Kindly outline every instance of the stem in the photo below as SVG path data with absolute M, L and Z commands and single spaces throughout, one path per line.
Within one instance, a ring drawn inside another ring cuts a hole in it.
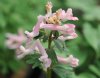
M 51 49 L 52 37 L 53 31 L 51 31 L 49 36 L 48 43 L 48 49 Z M 47 72 L 46 78 L 51 78 L 51 69 L 49 68 L 48 67 Z
M 52 39 L 52 31 L 51 31 L 48 41 L 48 49 L 52 48 L 51 47 Z
M 47 70 L 47 77 L 45 78 L 51 78 L 51 69 L 49 67 Z

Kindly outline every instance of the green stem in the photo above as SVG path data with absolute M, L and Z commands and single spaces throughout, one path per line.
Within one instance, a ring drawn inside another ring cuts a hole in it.
M 48 49 L 52 48 L 51 47 L 52 39 L 52 31 L 51 31 L 48 41 Z
M 52 37 L 53 31 L 51 31 L 49 36 L 48 43 L 48 49 L 51 49 Z M 51 69 L 49 68 L 48 67 L 47 72 L 46 78 L 51 78 Z
M 47 77 L 45 78 L 51 78 L 51 69 L 49 67 L 47 70 Z

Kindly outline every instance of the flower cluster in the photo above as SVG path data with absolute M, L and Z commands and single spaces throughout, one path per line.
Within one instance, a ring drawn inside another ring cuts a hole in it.
M 61 9 L 58 10 L 54 13 L 52 13 L 52 7 L 53 7 L 51 2 L 48 2 L 46 6 L 47 14 L 43 16 L 41 15 L 38 16 L 37 24 L 34 26 L 32 32 L 25 31 L 25 35 L 21 32 L 20 31 L 18 37 L 17 35 L 7 34 L 8 39 L 6 43 L 7 46 L 12 49 L 16 49 L 17 54 L 17 58 L 23 58 L 27 55 L 32 54 L 35 52 L 37 52 L 41 55 L 39 59 L 42 63 L 42 65 L 46 68 L 50 67 L 50 66 L 52 62 L 53 61 L 49 58 L 47 53 L 45 49 L 42 45 L 40 40 L 39 39 L 35 39 L 33 38 L 39 35 L 39 31 L 42 29 L 46 30 L 55 31 L 59 32 L 59 36 L 56 38 L 61 40 L 64 41 L 69 39 L 73 39 L 77 37 L 77 35 L 75 31 L 75 25 L 73 24 L 63 24 L 63 22 L 70 20 L 74 20 L 72 21 L 78 20 L 78 18 L 73 16 L 72 9 L 70 8 L 66 11 L 65 11 Z M 79 60 L 76 57 L 75 59 L 72 55 L 68 56 L 70 57 L 64 58 L 60 56 L 57 56 L 58 61 L 61 63 L 68 64 L 73 67 L 79 66 L 78 65 Z M 24 41 L 25 45 L 25 46 L 22 45 Z M 14 43 L 15 42 L 17 43 Z

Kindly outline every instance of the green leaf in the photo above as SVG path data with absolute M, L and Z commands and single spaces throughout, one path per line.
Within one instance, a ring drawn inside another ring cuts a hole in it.
M 71 67 L 63 64 L 58 64 L 53 67 L 53 71 L 61 78 L 71 78 L 71 77 L 73 73 L 73 71 Z
M 61 42 L 63 41 L 56 39 L 58 40 L 54 40 L 55 45 L 57 49 L 61 52 L 65 51 L 64 50 L 64 46 L 65 48 L 64 43 L 65 42 Z
M 58 63 L 57 57 L 55 51 L 53 49 L 49 49 L 49 51 L 47 48 L 48 57 L 52 60 L 52 65 L 54 65 Z
M 100 25 L 98 25 L 98 40 L 99 38 L 100 39 L 100 29 Z M 98 44 L 99 44 L 99 48 L 98 46 L 100 52 L 100 40 L 99 41 Z
M 83 72 L 85 73 L 82 73 L 75 77 L 76 78 L 98 78 L 96 76 L 91 73 L 87 72 Z
M 83 15 L 85 16 L 83 16 L 85 20 L 93 21 L 94 20 L 100 20 L 100 14 L 99 16 L 100 12 L 100 7 L 93 7 L 95 8 L 91 8 L 93 9 L 91 10 L 87 13 Z
M 26 56 L 26 58 L 25 59 L 27 64 L 32 64 L 32 68 L 34 68 L 38 66 L 40 66 L 41 63 L 39 59 L 40 55 L 36 53 L 34 54 L 33 54 Z
M 99 47 L 98 49 L 99 44 L 97 43 L 99 43 L 98 34 L 97 35 L 98 31 L 96 29 L 91 26 L 92 25 L 88 23 L 84 23 L 83 27 L 83 31 L 85 38 L 87 41 L 94 49 L 97 53 L 98 56 Z
M 96 74 L 96 75 L 100 77 L 100 71 L 96 66 L 92 65 L 89 66 L 90 71 L 91 71 Z
M 3 14 L 1 12 L 0 15 L 0 27 L 5 28 L 6 24 L 6 20 Z
M 59 32 L 57 31 L 53 31 L 53 35 L 55 38 L 56 40 L 59 36 Z

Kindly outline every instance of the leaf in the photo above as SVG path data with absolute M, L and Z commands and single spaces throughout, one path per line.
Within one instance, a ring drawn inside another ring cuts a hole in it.
M 31 64 L 32 64 L 32 68 L 34 68 L 40 65 L 41 63 L 39 59 L 40 57 L 40 55 L 35 53 L 35 54 L 30 55 L 26 56 L 25 61 L 26 59 L 26 63 Z
M 98 25 L 98 40 L 99 38 L 100 39 L 100 29 L 100 25 Z M 98 44 L 99 44 L 99 48 L 98 46 L 100 52 L 100 40 L 99 41 Z
M 56 40 L 59 36 L 59 32 L 57 31 L 53 31 L 53 35 L 55 38 Z
M 3 14 L 1 12 L 0 15 L 0 27 L 5 28 L 6 26 L 6 20 Z
M 43 37 L 43 41 L 44 43 L 48 40 L 48 36 L 44 35 Z M 44 32 L 43 34 L 45 34 Z
M 83 16 L 85 20 L 91 21 L 96 20 L 100 20 L 100 14 L 99 16 L 100 12 L 100 7 L 93 7 L 95 8 L 91 8 L 93 9 L 91 10 L 87 13 L 83 15 L 85 16 Z
M 57 49 L 61 52 L 64 52 L 64 48 L 66 48 L 65 45 L 66 44 L 62 41 L 57 39 L 58 40 L 54 40 L 55 45 Z
M 88 23 L 84 23 L 83 28 L 83 33 L 85 37 L 85 38 L 87 41 L 94 49 L 97 53 L 97 55 L 99 50 L 98 45 L 98 34 L 97 33 L 99 32 Z
M 94 74 L 87 72 L 83 72 L 85 73 L 82 73 L 75 77 L 76 78 L 97 78 Z
M 53 67 L 53 71 L 61 78 L 71 78 L 71 77 L 73 73 L 73 71 L 71 67 L 63 64 L 58 64 Z
M 96 75 L 100 77 L 100 71 L 96 66 L 92 65 L 89 66 L 90 71 L 91 71 L 96 74 Z
M 47 48 L 48 57 L 52 60 L 52 65 L 54 65 L 58 63 L 57 57 L 55 51 L 53 49 L 49 49 L 49 51 Z

